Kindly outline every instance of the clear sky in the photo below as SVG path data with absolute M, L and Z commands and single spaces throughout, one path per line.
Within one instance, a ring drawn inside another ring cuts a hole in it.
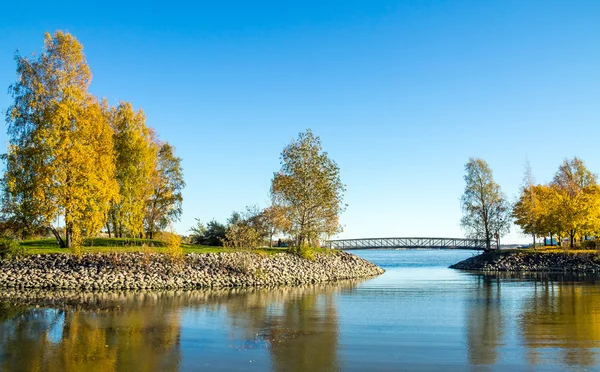
M 0 8 L 0 88 L 0 107 L 4 111 L 11 101 L 5 90 L 16 78 L 13 56 L 17 48 L 24 56 L 42 49 L 44 32 L 60 29 L 72 33 L 82 42 L 93 74 L 91 92 L 114 103 L 124 99 L 145 110 L 148 123 L 176 148 L 183 161 L 186 183 L 183 218 L 175 227 L 184 235 L 197 217 L 206 222 L 214 217 L 223 222 L 232 212 L 251 204 L 266 205 L 272 174 L 279 169 L 279 152 L 298 132 L 310 127 L 322 140 L 325 149 L 339 165 L 346 188 L 347 211 L 340 217 L 345 230 L 340 237 L 431 236 L 461 237 L 459 200 L 464 188 L 464 165 L 471 155 L 487 159 L 505 193 L 512 199 L 516 198 L 527 156 L 538 182 L 548 182 L 564 157 L 580 156 L 592 171 L 600 173 L 600 1 L 427 1 L 348 0 L 258 1 L 197 1 L 183 6 L 176 1 L 158 3 L 98 2 L 4 2 Z M 504 242 L 519 242 L 527 239 L 514 230 Z M 6 147 L 6 136 L 3 130 L 0 139 Z

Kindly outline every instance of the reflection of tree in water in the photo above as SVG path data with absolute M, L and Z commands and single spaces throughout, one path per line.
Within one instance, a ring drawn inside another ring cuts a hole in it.
M 270 351 L 273 369 L 291 371 L 318 371 L 339 369 L 337 356 L 338 342 L 338 318 L 334 299 L 336 292 L 352 289 L 356 285 L 355 281 L 335 284 L 292 288 L 281 288 L 269 290 L 258 290 L 227 296 L 226 309 L 235 336 L 245 340 L 245 347 L 252 347 L 266 344 Z M 212 302 L 212 306 L 217 306 L 217 302 Z M 219 305 L 225 304 L 219 301 Z
M 498 356 L 497 348 L 500 344 L 504 331 L 504 321 L 501 306 L 501 295 L 500 279 L 489 276 L 479 276 L 478 281 L 470 302 L 467 307 L 468 311 L 467 318 L 467 340 L 469 363 L 477 365 L 487 365 L 496 363 Z
M 9 294 L 0 291 L 0 298 L 10 299 L 11 305 L 0 309 L 0 370 L 99 371 L 115 370 L 156 371 L 178 370 L 180 361 L 180 315 L 183 308 L 223 311 L 228 315 L 234 337 L 243 341 L 245 347 L 268 347 L 274 370 L 337 370 L 338 322 L 334 298 L 336 292 L 353 289 L 357 282 L 345 282 L 336 284 L 293 288 L 189 291 L 119 293 L 41 292 L 24 294 L 17 291 Z M 37 304 L 60 310 L 50 310 L 31 307 Z M 21 303 L 24 307 L 16 307 L 13 303 Z
M 179 343 L 180 331 L 180 322 L 178 314 L 174 312 L 179 306 L 166 298 L 160 300 L 160 306 L 149 306 L 146 299 L 140 298 L 135 301 L 123 302 L 122 306 L 110 310 L 96 309 L 67 309 L 63 310 L 23 309 L 17 314 L 12 314 L 0 327 L 0 348 L 3 352 L 0 362 L 1 370 L 87 371 L 133 370 L 138 371 L 169 371 L 178 369 L 180 357 Z
M 561 348 L 557 356 L 567 365 L 592 366 L 596 364 L 596 350 L 600 345 L 600 289 L 596 286 L 578 282 L 559 282 L 545 281 L 536 284 L 533 296 L 526 304 L 520 319 L 522 336 L 524 343 L 528 348 L 528 356 L 531 363 L 536 363 L 539 358 L 539 352 L 545 348 Z
M 284 303 L 282 313 L 272 317 L 269 327 L 269 337 L 271 345 L 272 362 L 275 370 L 303 371 L 335 370 L 338 364 L 337 356 L 338 338 L 338 323 L 337 314 L 332 293 L 310 293 L 300 298 L 290 299 Z

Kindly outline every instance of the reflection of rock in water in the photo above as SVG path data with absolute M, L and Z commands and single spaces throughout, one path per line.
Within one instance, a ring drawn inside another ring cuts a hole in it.
M 244 289 L 189 291 L 139 292 L 104 292 L 100 293 L 64 291 L 49 292 L 36 290 L 26 292 L 6 290 L 0 290 L 0 355 L 0 370 L 105 371 L 111 370 L 160 371 L 178 370 L 182 356 L 180 348 L 181 314 L 184 308 L 202 308 L 226 312 L 234 335 L 251 345 L 258 340 L 269 348 L 274 370 L 337 370 L 338 323 L 334 297 L 337 292 L 351 290 L 360 281 L 350 281 L 333 284 L 271 289 Z
M 472 302 L 467 306 L 468 310 L 467 319 L 467 328 L 468 337 L 467 341 L 469 362 L 476 365 L 487 365 L 496 363 L 498 356 L 497 348 L 502 340 L 503 334 L 503 317 L 500 300 L 501 289 L 499 280 L 488 276 L 480 276 L 476 290 L 473 294 Z
M 579 282 L 544 282 L 536 284 L 535 291 L 524 307 L 520 319 L 522 336 L 524 343 L 529 349 L 529 361 L 536 362 L 540 352 L 547 348 L 552 348 L 547 351 L 557 356 L 562 363 L 573 366 L 593 366 L 597 363 L 596 351 L 600 344 L 600 325 L 598 321 L 600 314 L 600 291 L 598 287 Z M 554 352 L 557 347 L 561 349 L 559 353 Z

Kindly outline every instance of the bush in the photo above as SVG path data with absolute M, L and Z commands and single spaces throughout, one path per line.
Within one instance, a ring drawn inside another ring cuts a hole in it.
M 230 225 L 223 243 L 224 247 L 239 248 L 246 248 L 251 249 L 259 247 L 261 242 L 261 238 L 259 232 L 254 228 L 245 224 Z
M 176 234 L 173 229 L 169 232 L 162 232 L 160 236 L 161 240 L 164 244 L 166 248 L 166 253 L 172 258 L 181 258 L 184 254 L 183 249 L 181 246 L 181 237 L 177 234 Z
M 6 237 L 2 237 L 0 240 L 0 258 L 11 258 L 21 256 L 25 254 L 25 248 L 21 246 L 18 242 L 13 239 Z
M 581 249 L 592 250 L 597 248 L 597 242 L 594 240 L 586 240 L 581 243 L 579 248 Z
M 197 221 L 197 225 L 192 228 L 192 234 L 190 237 L 192 244 L 204 245 L 213 246 L 222 246 L 226 235 L 226 226 L 214 220 L 208 222 L 205 227 L 198 219 Z
M 291 248 L 292 252 L 305 259 L 310 260 L 314 260 L 315 258 L 315 253 L 313 248 L 307 243 L 304 243 L 299 246 L 298 246 Z

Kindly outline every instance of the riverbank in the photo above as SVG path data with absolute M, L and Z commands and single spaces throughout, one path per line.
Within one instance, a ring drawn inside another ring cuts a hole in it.
M 509 251 L 488 252 L 467 259 L 450 266 L 453 269 L 484 271 L 519 271 L 542 272 L 583 272 L 600 273 L 600 256 L 594 252 L 548 252 L 526 251 L 517 251 L 511 250 Z
M 38 288 L 100 290 L 180 289 L 244 287 L 294 286 L 370 277 L 381 274 L 385 271 L 366 260 L 345 252 L 337 251 L 325 253 L 317 253 L 314 260 L 307 260 L 290 253 L 282 253 L 274 255 L 262 255 L 251 252 L 187 254 L 180 259 L 174 259 L 164 254 L 131 252 L 108 254 L 85 254 L 79 257 L 68 254 L 53 254 L 31 255 L 21 258 L 0 261 L 0 287 L 9 288 Z

